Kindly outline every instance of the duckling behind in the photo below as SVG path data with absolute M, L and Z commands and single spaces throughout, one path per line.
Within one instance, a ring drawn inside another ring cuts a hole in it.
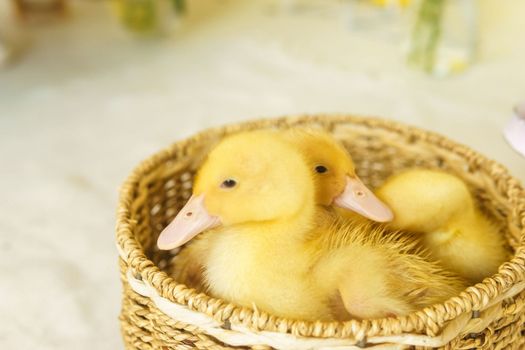
M 319 130 L 295 129 L 287 132 L 287 138 L 296 145 L 308 161 L 311 167 L 322 166 L 323 173 L 314 172 L 319 203 L 326 206 L 335 205 L 340 215 L 355 222 L 365 222 L 369 219 L 386 222 L 393 219 L 390 227 L 399 230 L 425 233 L 420 237 L 421 245 L 428 250 L 431 259 L 437 260 L 446 268 L 473 282 L 478 282 L 497 271 L 498 266 L 509 256 L 504 248 L 503 240 L 494 226 L 476 207 L 473 199 L 466 185 L 461 179 L 446 173 L 430 170 L 412 169 L 387 179 L 386 183 L 376 191 L 378 200 L 374 194 L 348 185 L 348 179 L 356 179 L 355 168 L 351 158 L 340 144 L 331 136 Z M 386 204 L 382 215 L 371 215 L 361 208 L 381 208 L 379 199 Z M 374 205 L 370 207 L 364 199 L 370 199 Z M 359 198 L 359 192 L 366 195 Z M 388 215 L 391 209 L 395 215 Z M 347 180 L 346 188 L 344 182 L 345 176 Z

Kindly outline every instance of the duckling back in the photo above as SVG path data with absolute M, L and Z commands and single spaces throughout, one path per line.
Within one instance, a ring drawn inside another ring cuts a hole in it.
M 457 294 L 466 287 L 465 281 L 453 273 L 448 271 L 430 258 L 428 252 L 419 246 L 416 237 L 402 232 L 387 232 L 383 226 L 369 222 L 338 219 L 320 240 L 320 244 L 326 252 L 316 268 L 320 280 L 329 285 L 337 285 L 344 308 L 340 307 L 334 311 L 337 317 L 372 318 L 403 315 L 409 312 L 443 301 Z
M 394 228 L 422 232 L 431 232 L 442 228 L 443 224 L 463 215 L 473 209 L 473 201 L 469 191 L 463 181 L 452 175 L 442 172 L 423 169 L 412 169 L 390 177 L 376 192 L 378 196 L 388 203 L 394 213 L 394 219 L 389 225 Z
M 424 247 L 428 250 L 432 257 L 440 262 L 446 268 L 473 282 L 477 282 L 496 272 L 499 265 L 508 257 L 503 244 L 503 240 L 496 227 L 488 218 L 484 216 L 476 206 L 473 198 L 466 184 L 456 176 L 446 173 L 433 170 L 413 169 L 394 176 L 388 179 L 377 191 L 378 196 L 388 204 L 394 213 L 394 219 L 389 225 L 393 228 L 423 233 L 420 239 Z

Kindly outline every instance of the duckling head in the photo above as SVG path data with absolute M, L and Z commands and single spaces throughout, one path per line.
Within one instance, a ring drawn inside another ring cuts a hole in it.
M 314 177 L 316 203 L 325 206 L 333 205 L 356 212 L 374 221 L 383 222 L 391 221 L 393 217 L 392 212 L 389 207 L 376 197 L 372 191 L 366 187 L 356 174 L 354 162 L 345 148 L 330 135 L 320 130 L 310 129 L 291 129 L 286 134 L 286 138 L 298 147 L 307 160 Z
M 238 134 L 225 138 L 210 153 L 198 172 L 194 183 L 193 194 L 171 223 L 162 231 L 157 242 L 159 249 L 172 249 L 185 243 L 203 231 L 220 226 L 231 226 L 245 224 L 261 224 L 283 220 L 288 220 L 301 212 L 308 203 L 314 203 L 314 189 L 311 174 L 300 152 L 272 131 L 253 131 Z

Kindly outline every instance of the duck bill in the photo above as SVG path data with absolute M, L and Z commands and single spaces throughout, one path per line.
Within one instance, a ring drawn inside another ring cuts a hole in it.
M 374 221 L 381 222 L 387 222 L 393 220 L 393 214 L 390 208 L 374 195 L 373 192 L 366 187 L 357 176 L 351 177 L 347 175 L 345 189 L 341 194 L 334 199 L 334 204 L 339 207 L 354 211 Z
M 189 241 L 203 231 L 219 226 L 221 223 L 219 217 L 210 215 L 206 209 L 204 203 L 204 195 L 201 194 L 197 196 L 193 195 L 172 221 L 161 233 L 157 241 L 158 248 L 162 250 L 168 250 L 176 248 Z

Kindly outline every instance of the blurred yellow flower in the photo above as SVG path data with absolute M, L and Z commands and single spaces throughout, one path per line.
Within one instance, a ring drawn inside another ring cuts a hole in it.
M 413 0 L 370 0 L 374 5 L 383 7 L 395 5 L 402 7 L 406 7 L 410 5 L 412 1 Z

